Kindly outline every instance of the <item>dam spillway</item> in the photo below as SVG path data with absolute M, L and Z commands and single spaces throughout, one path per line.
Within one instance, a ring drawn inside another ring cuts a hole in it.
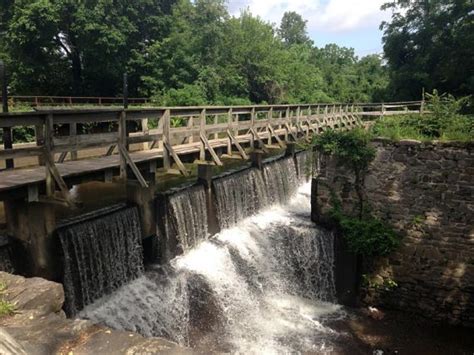
M 119 329 L 135 331 L 145 336 L 163 336 L 181 344 L 209 351 L 246 353 L 308 351 L 328 348 L 335 333 L 325 322 L 341 314 L 339 307 L 333 303 L 335 299 L 334 272 L 334 236 L 329 232 L 314 225 L 310 220 L 310 185 L 302 183 L 298 189 L 298 175 L 294 158 L 285 158 L 269 163 L 273 170 L 261 171 L 250 169 L 212 181 L 221 232 L 210 238 L 202 236 L 202 226 L 198 223 L 191 223 L 176 232 L 178 240 L 183 240 L 181 234 L 200 236 L 200 240 L 165 265 L 150 265 L 144 274 L 111 294 L 103 297 L 85 308 L 78 316 Z M 191 194 L 176 195 L 174 215 L 199 214 L 205 207 L 205 203 L 198 198 L 199 190 L 190 190 Z M 223 220 L 219 208 L 224 207 L 226 211 L 246 211 L 240 215 L 241 219 Z M 281 188 L 287 195 L 277 194 L 270 187 Z M 193 204 L 187 203 L 187 199 L 193 199 Z M 180 207 L 187 211 L 177 211 Z
M 78 311 L 102 296 L 112 292 L 124 284 L 142 275 L 143 267 L 140 223 L 136 207 L 124 207 L 122 208 L 109 210 L 102 214 L 94 214 L 84 222 L 82 219 L 70 221 L 57 230 L 63 253 L 64 274 L 63 281 L 65 292 L 65 308 L 68 314 L 74 314 Z

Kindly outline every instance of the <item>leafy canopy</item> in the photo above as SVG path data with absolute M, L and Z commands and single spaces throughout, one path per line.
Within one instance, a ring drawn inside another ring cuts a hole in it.
M 373 56 L 359 59 L 352 49 L 331 45 L 321 48 L 316 47 L 308 37 L 305 20 L 295 12 L 284 13 L 279 29 L 246 10 L 234 17 L 229 14 L 224 0 L 113 0 L 78 1 L 74 0 L 5 0 L 0 3 L 0 57 L 6 60 L 10 75 L 11 94 L 114 96 L 122 95 L 122 74 L 128 71 L 130 95 L 152 97 L 160 104 L 180 105 L 250 103 L 276 103 L 356 101 L 370 101 L 381 98 L 388 76 L 379 57 Z
M 474 90 L 474 45 L 474 3 L 469 0 L 425 0 L 421 1 L 391 0 L 381 8 L 392 11 L 391 21 L 382 23 L 384 50 L 390 73 L 390 82 L 389 95 L 394 99 L 419 99 L 423 88 L 430 92 L 435 89 L 459 96 L 470 95 Z

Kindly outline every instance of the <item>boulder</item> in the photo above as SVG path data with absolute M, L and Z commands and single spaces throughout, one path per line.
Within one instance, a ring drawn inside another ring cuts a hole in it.
M 53 282 L 40 278 L 27 278 L 20 276 L 11 274 L 4 272 L 0 272 L 0 282 L 4 282 L 7 287 L 4 296 L 7 300 L 14 304 L 17 309 L 26 310 L 34 310 L 40 314 L 56 313 L 61 311 L 64 301 L 64 292 L 61 284 Z
M 161 338 L 145 338 L 136 333 L 130 332 L 118 331 L 81 319 L 67 319 L 62 309 L 64 298 L 63 285 L 39 278 L 26 278 L 21 276 L 0 272 L 0 282 L 6 283 L 6 289 L 3 293 L 3 297 L 15 305 L 15 311 L 13 315 L 0 317 L 0 354 L 13 354 L 17 355 L 30 354 L 40 355 L 63 354 L 150 354 L 158 353 L 171 354 L 189 354 L 190 350 L 177 344 Z

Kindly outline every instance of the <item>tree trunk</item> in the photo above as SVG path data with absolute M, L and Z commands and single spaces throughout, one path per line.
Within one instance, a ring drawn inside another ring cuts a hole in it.
M 355 172 L 355 190 L 358 197 L 358 216 L 359 220 L 362 220 L 364 208 L 364 201 L 363 184 L 363 180 L 364 180 L 362 175 L 361 172 L 356 169 Z
M 72 83 L 73 87 L 72 87 L 74 96 L 75 95 L 81 95 L 83 91 L 82 88 L 82 67 L 80 55 L 76 48 L 73 48 L 71 55 L 72 67 Z

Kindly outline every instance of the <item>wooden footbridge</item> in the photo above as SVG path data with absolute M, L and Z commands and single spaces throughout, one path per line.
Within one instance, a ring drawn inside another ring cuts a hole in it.
M 34 127 L 35 143 L 15 145 L 12 149 L 0 149 L 0 162 L 8 160 L 16 163 L 26 159 L 30 166 L 0 170 L 0 200 L 26 198 L 30 202 L 52 199 L 59 191 L 67 202 L 69 187 L 80 182 L 91 180 L 111 181 L 115 176 L 125 181 L 129 178 L 137 180 L 144 187 L 148 186 L 147 176 L 159 167 L 170 170 L 173 161 L 181 174 L 189 174 L 183 162 L 187 155 L 198 155 L 203 162 L 208 157 L 215 165 L 222 165 L 221 156 L 248 158 L 248 150 L 257 147 L 264 149 L 273 146 L 284 147 L 287 142 L 310 138 L 327 128 L 348 129 L 361 124 L 364 116 L 378 116 L 422 112 L 422 102 L 399 102 L 383 104 L 339 104 L 283 105 L 183 107 L 128 109 L 90 109 L 50 110 L 21 113 L 0 114 L 0 126 L 10 130 L 16 127 Z

